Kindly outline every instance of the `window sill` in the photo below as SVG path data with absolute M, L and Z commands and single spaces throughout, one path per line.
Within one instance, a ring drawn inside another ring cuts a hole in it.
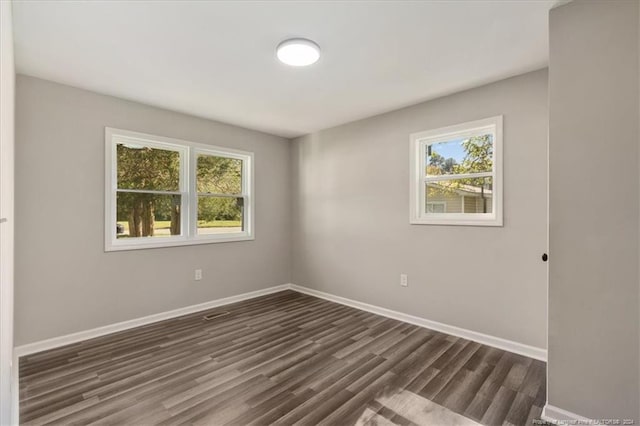
M 498 218 L 491 216 L 484 218 L 447 218 L 443 217 L 437 218 L 410 218 L 410 225 L 431 225 L 454 226 L 469 226 L 492 227 L 502 227 L 503 223 L 502 218 Z
M 254 235 L 240 234 L 233 235 L 216 237 L 196 237 L 192 239 L 184 239 L 184 238 L 162 241 L 154 241 L 150 242 L 142 241 L 134 243 L 106 243 L 104 252 L 125 251 L 161 248 L 197 245 L 223 243 L 231 242 L 250 241 L 255 240 Z

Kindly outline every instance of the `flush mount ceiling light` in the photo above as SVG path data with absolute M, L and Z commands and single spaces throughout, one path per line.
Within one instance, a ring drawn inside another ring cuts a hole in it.
M 320 47 L 314 42 L 306 39 L 298 38 L 285 40 L 277 46 L 277 56 L 280 61 L 288 65 L 300 67 L 303 66 L 307 66 L 317 62 L 320 56 Z

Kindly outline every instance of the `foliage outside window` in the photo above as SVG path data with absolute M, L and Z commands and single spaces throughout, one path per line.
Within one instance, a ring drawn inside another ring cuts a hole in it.
M 502 226 L 502 116 L 413 134 L 410 139 L 412 173 L 411 180 L 411 210 L 410 223 L 415 224 L 470 225 Z
M 252 178 L 252 154 L 244 152 L 121 130 L 106 128 L 106 180 L 105 249 L 109 251 L 245 240 L 253 239 L 253 206 L 251 194 Z

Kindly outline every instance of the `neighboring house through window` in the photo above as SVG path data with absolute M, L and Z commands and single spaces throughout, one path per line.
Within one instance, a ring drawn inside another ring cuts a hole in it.
M 433 130 L 412 134 L 410 138 L 411 160 L 411 205 L 410 224 L 502 226 L 502 116 L 491 118 Z
M 427 202 L 426 206 L 427 208 L 427 213 L 445 213 L 446 211 L 446 202 Z
M 106 169 L 105 218 L 105 251 L 113 251 L 246 240 L 253 239 L 253 153 L 122 130 L 107 128 L 105 134 Z

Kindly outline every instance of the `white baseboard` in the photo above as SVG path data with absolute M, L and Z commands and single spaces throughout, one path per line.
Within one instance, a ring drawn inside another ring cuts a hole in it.
M 525 356 L 547 362 L 547 350 L 493 336 L 462 328 L 445 324 L 415 316 L 342 297 L 309 288 L 291 284 L 290 288 L 296 291 L 366 311 L 379 315 L 416 325 L 422 327 L 463 338 Z
M 592 420 L 587 418 L 571 412 L 554 406 L 547 403 L 544 407 L 541 416 L 542 420 L 552 423 L 561 423 L 565 424 L 569 423 L 569 422 L 573 424 L 577 421 L 583 424 L 591 424 Z
M 11 402 L 12 406 L 11 413 L 11 426 L 19 426 L 19 371 L 18 356 L 17 356 L 14 347 L 12 364 L 11 381 Z
M 109 325 L 53 338 L 19 346 L 14 348 L 14 356 L 16 359 L 23 356 L 67 345 L 140 326 L 197 312 L 266 295 L 290 289 L 290 283 L 228 297 L 214 300 L 169 311 L 138 318 Z M 17 369 L 17 362 L 13 367 Z
M 327 293 L 309 288 L 292 284 L 281 285 L 228 297 L 147 316 L 79 332 L 19 346 L 14 348 L 14 354 L 16 358 L 86 340 L 148 324 L 185 315 L 278 292 L 290 289 L 299 292 L 366 311 L 383 316 L 470 340 L 536 359 L 546 361 L 547 351 L 543 349 L 466 329 L 434 321 Z

